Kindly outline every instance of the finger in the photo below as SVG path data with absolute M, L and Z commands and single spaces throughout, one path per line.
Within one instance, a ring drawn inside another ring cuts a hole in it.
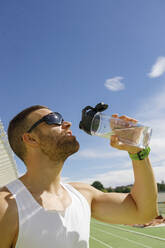
M 111 143 L 110 143 L 112 147 L 117 149 L 120 150 L 127 150 L 127 146 L 121 142 L 117 136 L 116 135 L 112 135 L 114 136 L 111 136 Z
M 131 118 L 129 116 L 129 121 L 131 122 L 135 122 L 135 123 L 139 121 L 137 119 Z
M 117 138 L 117 136 L 116 135 L 112 135 L 110 139 L 111 143 L 112 144 L 116 142 Z
M 111 138 L 110 143 L 112 147 L 117 148 L 118 148 L 118 145 L 119 141 L 117 136 L 116 135 L 112 135 Z
M 139 121 L 135 119 L 127 116 L 125 115 L 123 115 L 118 118 L 126 121 L 135 122 L 135 123 Z
M 116 113 L 117 114 L 112 114 L 113 119 L 114 118 L 118 118 L 118 114 Z

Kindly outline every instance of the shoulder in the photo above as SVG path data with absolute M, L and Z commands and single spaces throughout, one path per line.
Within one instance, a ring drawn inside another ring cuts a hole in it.
M 89 193 L 93 191 L 94 188 L 90 185 L 82 182 L 70 182 L 69 185 L 70 185 L 79 191 L 84 191 L 89 192 Z
M 5 187 L 1 187 L 3 188 L 0 188 L 0 228 L 0 236 L 3 235 L 3 239 L 5 242 L 5 238 L 7 240 L 6 242 L 12 241 L 15 235 L 16 230 L 18 222 L 18 218 L 16 202 L 13 196 L 9 190 Z
M 88 201 L 91 204 L 94 199 L 98 196 L 104 193 L 96 189 L 92 186 L 88 184 L 81 182 L 70 182 L 69 185 L 70 185 L 80 192 L 81 194 L 85 196 L 85 197 Z
M 89 184 L 81 182 L 70 182 L 69 184 L 75 188 L 75 189 L 79 190 L 83 190 L 89 192 L 91 194 L 95 194 L 102 193 L 102 192 L 98 190 Z
M 1 189 L 0 187 L 0 216 L 1 220 L 3 218 L 8 219 L 12 218 L 16 219 L 17 215 L 17 207 L 16 202 L 14 197 L 11 193 L 6 187 L 2 187 Z
M 16 206 L 15 200 L 13 196 L 9 190 L 8 191 L 7 187 L 3 187 L 1 188 L 0 189 L 0 202 L 1 202 L 0 206 L 0 210 L 1 212 L 4 211 L 11 209 L 10 210 L 12 209 L 10 208 Z

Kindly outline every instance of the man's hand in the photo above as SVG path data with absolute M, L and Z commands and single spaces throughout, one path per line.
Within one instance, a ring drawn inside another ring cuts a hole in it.
M 115 114 L 111 116 L 114 118 L 112 119 L 110 124 L 112 129 L 115 133 L 115 135 L 112 135 L 111 138 L 110 142 L 111 146 L 120 150 L 124 150 L 129 152 L 130 153 L 137 153 L 142 149 L 135 146 L 134 146 L 127 144 L 127 142 L 124 142 L 124 139 L 128 139 L 126 140 L 131 143 L 131 141 L 137 137 L 137 138 L 141 131 L 139 127 L 138 130 L 134 129 L 134 130 L 130 127 L 134 126 L 138 122 L 137 120 L 130 117 L 124 115 L 119 117 L 118 114 Z M 123 122 L 118 121 L 118 119 L 123 120 Z M 130 128 L 132 129 L 129 129 Z

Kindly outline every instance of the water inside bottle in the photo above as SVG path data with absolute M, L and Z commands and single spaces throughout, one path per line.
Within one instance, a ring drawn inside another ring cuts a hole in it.
M 151 128 L 142 126 L 136 126 L 127 128 L 119 129 L 114 129 L 113 131 L 105 133 L 98 133 L 97 135 L 104 138 L 108 138 L 109 139 L 111 135 L 117 135 L 118 138 L 120 143 L 124 144 L 134 146 L 141 148 L 146 148 L 149 144 L 149 143 L 151 136 L 151 132 L 152 132 Z M 96 136 L 96 133 L 95 134 Z

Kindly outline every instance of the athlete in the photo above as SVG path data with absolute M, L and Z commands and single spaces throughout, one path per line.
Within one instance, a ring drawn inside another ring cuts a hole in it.
M 0 193 L 0 247 L 5 248 L 89 248 L 90 221 L 91 217 L 104 222 L 116 224 L 135 224 L 148 222 L 158 215 L 157 204 L 157 188 L 150 162 L 146 150 L 141 155 L 141 149 L 120 144 L 116 135 L 112 136 L 110 142 L 112 147 L 128 152 L 132 159 L 135 181 L 130 193 L 105 193 L 98 190 L 87 184 L 78 182 L 63 184 L 61 181 L 61 173 L 65 160 L 70 156 L 79 150 L 79 144 L 76 138 L 72 133 L 71 129 L 71 123 L 64 120 L 60 113 L 52 111 L 44 106 L 36 105 L 26 109 L 21 112 L 10 121 L 8 129 L 8 136 L 11 147 L 15 153 L 26 165 L 27 171 L 24 175 L 1 188 Z M 131 121 L 135 120 L 124 115 L 119 118 Z

